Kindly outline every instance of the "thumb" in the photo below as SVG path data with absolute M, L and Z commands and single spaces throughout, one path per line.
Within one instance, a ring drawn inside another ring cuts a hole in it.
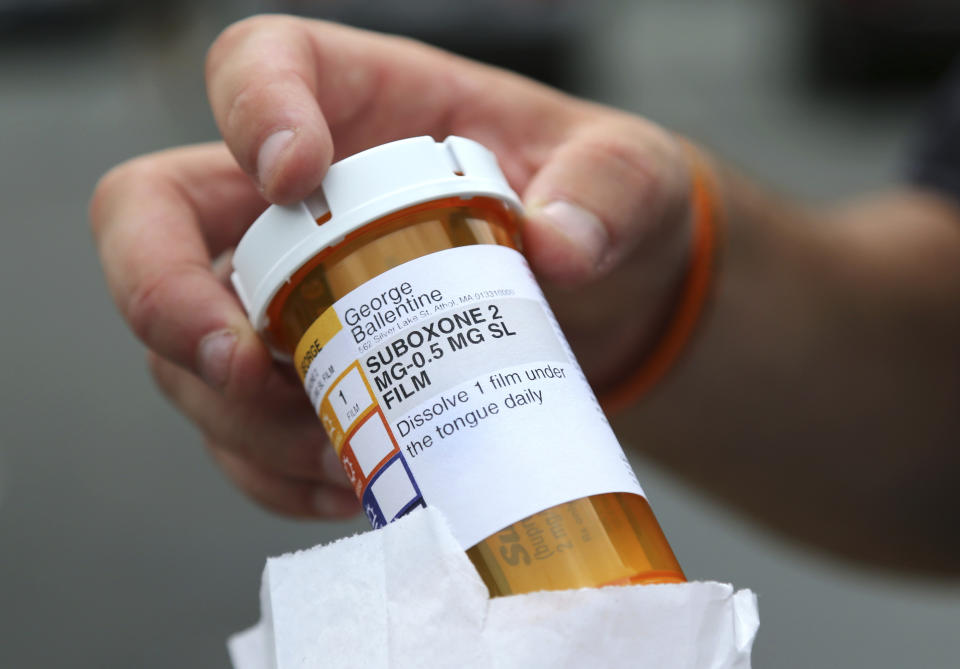
M 679 223 L 687 219 L 690 181 L 682 147 L 672 135 L 653 125 L 635 119 L 595 126 L 579 132 L 555 149 L 524 191 L 527 219 L 523 234 L 526 253 L 535 271 L 548 280 L 567 285 L 588 282 L 604 275 L 634 249 L 642 246 L 644 252 L 656 253 L 664 239 L 686 234 L 685 226 Z

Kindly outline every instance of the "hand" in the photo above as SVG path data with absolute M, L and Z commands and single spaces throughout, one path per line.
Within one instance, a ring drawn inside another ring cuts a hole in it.
M 163 392 L 200 427 L 215 458 L 242 489 L 273 510 L 301 516 L 341 516 L 359 508 L 300 386 L 289 370 L 274 363 L 212 262 L 232 247 L 266 203 L 298 200 L 318 186 L 330 162 L 377 144 L 408 136 L 458 134 L 476 139 L 496 153 L 511 184 L 521 194 L 528 210 L 523 242 L 532 267 L 549 284 L 552 301 L 585 370 L 599 388 L 614 381 L 656 335 L 684 272 L 688 241 L 688 172 L 683 153 L 671 134 L 642 119 L 573 98 L 510 73 L 483 66 L 410 41 L 309 20 L 274 16 L 249 19 L 226 29 L 210 50 L 207 66 L 208 89 L 214 114 L 230 153 L 220 145 L 188 147 L 136 159 L 114 169 L 97 185 L 90 214 L 110 290 L 131 328 L 149 346 L 152 371 Z

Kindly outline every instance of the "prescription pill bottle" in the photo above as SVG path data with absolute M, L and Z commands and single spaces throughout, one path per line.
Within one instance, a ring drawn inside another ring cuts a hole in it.
M 319 189 L 301 204 L 269 207 L 245 234 L 234 253 L 232 282 L 252 321 L 276 355 L 293 364 L 373 527 L 380 527 L 426 504 L 440 509 L 493 595 L 616 584 L 682 582 L 685 578 L 602 411 L 519 249 L 521 206 L 490 151 L 473 141 L 453 136 L 441 143 L 421 136 L 375 147 L 333 164 Z

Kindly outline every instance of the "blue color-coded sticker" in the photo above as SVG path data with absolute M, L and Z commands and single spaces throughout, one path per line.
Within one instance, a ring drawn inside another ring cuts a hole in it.
M 373 528 L 379 528 L 404 515 L 417 506 L 425 506 L 425 502 L 408 466 L 401 454 L 397 454 L 384 464 L 369 482 L 362 498 L 363 508 Z

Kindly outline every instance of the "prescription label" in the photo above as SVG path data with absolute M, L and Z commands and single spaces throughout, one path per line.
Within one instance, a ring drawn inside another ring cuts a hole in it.
M 420 506 L 436 506 L 446 515 L 460 544 L 467 549 L 514 522 L 548 508 L 590 495 L 617 492 L 644 494 L 521 253 L 495 245 L 473 245 L 433 253 L 395 267 L 365 283 L 331 306 L 307 331 L 295 351 L 295 365 L 373 527 L 381 527 Z

